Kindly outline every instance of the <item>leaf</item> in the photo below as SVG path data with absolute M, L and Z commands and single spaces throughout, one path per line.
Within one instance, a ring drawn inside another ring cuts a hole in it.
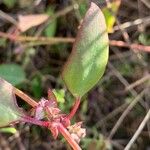
M 15 94 L 14 96 L 13 90 L 13 86 L 11 84 L 0 78 L 0 127 L 6 126 L 13 122 L 19 121 L 23 115 L 23 113 L 19 108 L 16 103 Z
M 72 94 L 76 97 L 80 97 L 82 96 L 92 88 L 98 81 L 102 76 L 104 72 L 108 59 L 108 35 L 106 31 L 106 26 L 104 17 L 102 13 L 97 5 L 91 2 L 91 6 L 87 12 L 78 32 L 73 48 L 72 52 L 67 62 L 64 67 L 62 74 L 63 80 L 65 81 L 66 85 Z
M 58 90 L 54 89 L 53 92 L 56 97 L 57 101 L 57 102 L 64 103 L 65 101 L 64 96 L 65 98 L 65 91 L 62 89 Z
M 132 76 L 135 72 L 135 68 L 129 63 L 122 63 L 118 64 L 117 68 L 118 66 L 118 70 L 122 76 L 128 76 L 128 77 Z
M 2 128 L 1 127 L 0 132 L 9 133 L 15 134 L 17 131 L 15 128 L 11 127 L 5 127 L 7 128 Z
M 25 8 L 32 7 L 30 6 L 35 5 L 35 0 L 18 0 L 19 7 L 20 9 Z
M 24 32 L 29 29 L 35 26 L 37 26 L 43 23 L 47 20 L 49 16 L 45 14 L 37 14 L 39 15 L 33 14 L 35 15 L 25 15 L 27 16 L 19 15 L 18 17 L 19 21 L 18 24 L 18 28 L 23 32 Z
M 31 85 L 33 86 L 31 86 L 34 97 L 38 99 L 39 98 L 41 98 L 42 94 L 42 87 L 41 78 L 39 76 L 35 76 L 31 82 L 32 84 Z
M 110 34 L 111 33 L 113 32 L 113 27 L 116 21 L 116 17 L 114 15 L 115 13 L 116 15 L 120 6 L 121 0 L 116 0 L 110 3 L 110 8 L 105 7 L 105 8 L 102 9 L 102 11 L 104 14 L 106 20 L 107 30 Z
M 6 43 L 7 43 L 5 38 L 0 38 L 0 47 L 6 47 Z
M 53 21 L 52 19 L 52 23 L 51 21 L 46 28 L 45 27 L 44 34 L 48 37 L 53 37 L 55 35 L 57 26 L 57 21 L 55 18 Z M 48 7 L 47 11 L 46 11 L 49 16 L 53 16 L 54 14 L 54 8 L 52 7 Z
M 14 85 L 18 85 L 19 84 L 25 80 L 25 73 L 23 69 L 21 68 L 22 67 L 16 64 L 3 64 L 1 65 L 0 66 L 0 77 L 6 80 L 12 84 Z
M 81 16 L 84 16 L 88 8 L 87 1 L 85 0 L 79 3 L 79 11 Z
M 13 8 L 16 2 L 16 0 L 3 0 L 3 3 L 9 8 Z
M 144 45 L 145 45 L 149 46 L 150 44 L 150 34 L 142 33 L 141 33 L 138 38 L 139 42 L 143 44 Z

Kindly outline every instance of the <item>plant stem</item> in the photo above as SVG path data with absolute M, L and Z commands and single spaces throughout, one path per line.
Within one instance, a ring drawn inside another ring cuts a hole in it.
M 57 127 L 59 131 L 64 137 L 73 149 L 74 150 L 81 150 L 81 148 L 79 146 L 71 136 L 70 134 L 64 126 L 60 123 L 58 123 Z M 51 115 L 48 107 L 46 107 L 45 110 L 47 114 L 47 118 L 51 119 L 50 115 Z M 50 131 L 50 128 L 49 129 Z
M 17 21 L 12 17 L 6 13 L 1 10 L 0 11 L 0 16 L 1 18 L 6 20 L 7 21 L 8 21 L 16 26 L 17 26 Z
M 81 150 L 80 146 L 79 146 L 71 136 L 69 132 L 65 129 L 63 125 L 61 123 L 58 125 L 58 129 L 59 131 L 65 138 L 71 146 L 73 149 L 74 150 Z
M 34 118 L 28 116 L 24 116 L 22 119 L 22 121 L 30 123 L 41 126 L 46 127 L 47 127 L 51 124 L 50 123 L 49 121 L 44 121 L 38 120 Z
M 14 93 L 25 101 L 34 108 L 35 107 L 39 104 L 31 98 L 23 92 L 20 90 L 14 87 Z
M 140 51 L 150 52 L 150 46 L 147 46 L 139 44 L 134 43 L 130 44 L 127 43 L 123 41 L 110 40 L 109 44 L 112 46 L 123 47 L 125 47 L 133 49 Z
M 149 110 L 144 118 L 142 122 L 138 128 L 134 135 L 126 146 L 124 150 L 129 150 L 139 135 L 143 129 L 150 118 L 150 108 Z
M 12 41 L 27 42 L 40 42 L 39 44 L 43 45 L 43 44 L 45 45 L 49 45 L 59 43 L 72 43 L 76 40 L 74 38 L 70 38 L 56 37 L 52 38 L 44 37 L 37 37 L 25 36 L 21 36 L 5 33 L 0 31 L 0 37 L 6 38 L 12 40 Z M 139 51 L 150 52 L 150 46 L 143 45 L 134 43 L 130 44 L 127 43 L 123 41 L 110 40 L 109 43 L 111 46 L 124 47 L 131 48 Z
M 137 96 L 133 101 L 132 99 L 132 101 L 125 110 L 120 117 L 116 123 L 111 131 L 109 136 L 108 139 L 111 139 L 114 135 L 118 129 L 119 127 L 122 123 L 124 119 L 133 108 L 140 100 L 143 96 L 145 93 L 147 89 L 145 89 L 138 95 Z
M 82 99 L 78 98 L 75 100 L 75 103 L 70 113 L 67 117 L 70 121 L 71 120 L 73 116 L 74 116 L 77 111 L 78 108 L 80 104 L 80 100 Z
M 64 9 L 57 12 L 53 15 L 49 17 L 48 21 L 42 26 L 39 28 L 35 36 L 39 36 L 46 27 L 56 19 L 59 17 L 63 16 L 72 11 L 73 10 L 78 8 L 78 5 L 76 4 L 69 6 L 65 8 Z
M 51 37 L 50 38 L 46 37 L 38 37 L 26 36 L 12 35 L 14 34 L 5 33 L 0 31 L 0 37 L 6 38 L 12 40 L 12 41 L 27 42 L 35 42 L 39 41 L 42 42 L 46 42 L 50 44 L 50 43 L 54 44 L 52 43 L 61 43 L 59 42 L 66 43 L 73 43 L 75 39 L 73 38 L 67 38 L 59 37 L 55 38 Z

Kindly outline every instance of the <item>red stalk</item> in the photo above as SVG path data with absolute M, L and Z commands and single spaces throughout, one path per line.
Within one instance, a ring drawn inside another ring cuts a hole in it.
M 82 99 L 78 98 L 75 100 L 75 103 L 70 113 L 67 117 L 70 121 L 71 120 L 77 111 L 78 108 L 80 104 L 80 100 Z
M 59 131 L 65 138 L 71 146 L 73 149 L 74 150 L 81 150 L 81 148 L 79 146 L 71 136 L 70 134 L 66 129 L 65 127 L 64 129 L 64 127 L 61 123 L 58 125 L 58 129 Z
M 49 127 L 50 123 L 49 121 L 44 121 L 38 120 L 34 118 L 28 116 L 24 116 L 22 119 L 22 121 L 33 124 L 45 127 Z

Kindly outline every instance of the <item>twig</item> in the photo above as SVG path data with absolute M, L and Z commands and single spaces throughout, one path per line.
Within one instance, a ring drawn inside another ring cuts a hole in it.
M 34 118 L 28 116 L 24 116 L 24 118 L 23 116 L 21 120 L 24 122 L 25 122 L 37 125 L 41 126 L 46 127 L 48 128 L 51 123 L 48 121 L 44 121 L 38 120 Z
M 150 79 L 150 74 L 147 75 L 140 79 L 131 84 L 124 89 L 127 91 L 128 91 L 141 84 L 146 81 Z
M 121 25 L 119 20 L 118 19 L 116 15 L 112 9 L 110 0 L 105 0 L 107 5 L 107 7 L 112 14 L 116 19 L 116 23 L 119 29 L 120 29 L 120 33 L 121 32 L 124 39 L 128 44 L 129 45 L 131 45 L 131 43 L 129 39 L 129 36 L 125 29 L 124 29 L 119 25 Z
M 139 59 L 141 63 L 145 65 L 146 64 L 144 60 L 139 57 L 140 56 L 136 54 L 138 53 L 135 52 L 136 47 L 135 49 L 136 45 L 132 45 L 132 43 L 129 37 L 129 35 L 126 30 L 127 29 L 122 28 L 121 25 L 121 24 L 115 13 L 112 11 L 112 9 L 109 4 L 110 2 L 110 0 L 106 0 L 107 6 L 110 11 L 116 19 L 116 25 L 117 23 L 119 30 L 120 28 L 120 32 L 121 32 L 123 37 L 125 41 L 129 47 L 129 48 L 138 59 L 138 61 Z M 141 49 L 139 46 L 138 50 L 140 48 L 141 52 L 143 48 L 141 46 Z M 150 51 L 150 48 L 149 48 L 144 51 Z
M 108 64 L 109 67 L 117 78 L 119 79 L 122 84 L 126 87 L 130 85 L 128 82 L 120 73 L 113 65 L 110 61 Z M 132 96 L 137 97 L 137 92 L 133 89 L 131 89 L 130 92 L 132 95 Z M 145 104 L 141 101 L 140 103 L 143 108 L 145 108 Z
M 140 0 L 146 5 L 144 6 L 148 6 L 146 7 L 150 9 L 150 3 L 146 0 Z
M 145 89 L 138 95 L 137 96 L 129 105 L 120 117 L 119 119 L 111 131 L 109 137 L 107 138 L 111 139 L 116 132 L 123 121 L 124 119 L 131 110 L 137 103 L 145 93 L 145 91 L 148 89 Z
M 18 36 L 10 34 L 5 33 L 0 31 L 0 37 L 6 38 L 12 40 L 12 41 L 27 42 L 38 42 L 38 41 L 40 42 L 39 45 L 41 44 L 42 45 L 44 44 L 49 45 L 59 43 L 73 43 L 75 39 L 76 38 L 69 38 L 57 37 L 53 38 L 43 37 L 39 37 L 23 36 Z M 129 44 L 125 42 L 122 41 L 110 40 L 110 43 L 109 43 L 111 46 L 124 47 L 132 48 L 140 51 L 150 52 L 150 46 L 147 46 L 134 43 L 133 44 Z
M 122 105 L 118 107 L 106 116 L 99 121 L 97 122 L 95 126 L 98 127 L 102 126 L 102 124 L 103 124 L 110 119 L 115 117 L 115 116 L 121 112 L 126 108 L 128 104 L 126 103 L 122 104 Z
M 62 42 L 67 43 L 71 42 L 72 43 L 74 42 L 74 38 L 65 38 L 61 37 L 55 38 L 41 37 L 37 37 L 25 36 L 21 36 L 10 34 L 5 33 L 0 31 L 0 37 L 6 38 L 12 40 L 12 41 L 27 42 L 33 42 L 37 41 L 35 42 L 39 41 L 42 42 L 46 42 L 50 44 L 51 43 L 57 43 Z
M 7 140 L 0 134 L 0 150 L 1 148 L 7 150 L 11 150 L 11 149 Z
M 133 21 L 122 23 L 124 24 L 120 24 L 120 27 L 123 29 L 133 26 L 134 26 L 147 22 L 147 23 L 150 22 L 150 16 L 143 18 L 139 18 Z M 114 27 L 114 31 L 120 30 L 118 26 L 118 25 Z
M 35 107 L 39 104 L 31 98 L 23 92 L 20 90 L 14 87 L 14 93 L 25 101 L 34 108 Z
M 150 96 L 149 91 L 147 91 L 145 97 L 145 106 L 147 113 L 150 107 Z M 150 140 L 150 122 L 148 122 L 147 125 L 148 132 L 149 138 Z M 150 83 L 150 82 L 149 81 L 149 83 Z
M 128 47 L 132 49 L 135 49 L 141 51 L 150 52 L 150 46 L 146 46 L 134 43 L 133 44 L 129 44 L 125 42 L 122 41 L 110 40 L 110 44 L 111 46 L 124 47 Z
M 78 8 L 78 5 L 76 4 L 74 5 L 69 6 L 64 9 L 57 12 L 56 13 L 55 15 L 49 17 L 48 21 L 42 26 L 40 27 L 35 36 L 39 36 L 44 29 L 52 22 L 59 17 L 63 16 L 64 15 L 65 15 L 73 10 Z
M 14 137 L 16 141 L 18 144 L 19 149 L 22 150 L 26 150 L 26 149 L 23 143 L 22 144 L 22 139 L 21 139 L 19 131 L 17 131 L 14 135 Z
M 118 142 L 114 141 L 111 141 L 111 144 L 119 150 L 123 150 L 124 147 Z
M 17 21 L 12 17 L 7 14 L 1 10 L 0 11 L 0 17 L 8 21 L 16 26 L 17 26 Z
M 142 131 L 144 127 L 150 118 L 150 108 L 148 112 L 149 113 L 147 113 L 142 122 L 133 136 L 129 142 L 126 146 L 124 150 L 129 150 L 139 135 Z

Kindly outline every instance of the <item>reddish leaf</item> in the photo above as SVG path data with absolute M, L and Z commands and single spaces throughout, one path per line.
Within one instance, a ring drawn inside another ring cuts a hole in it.
M 37 26 L 43 23 L 47 20 L 49 16 L 45 14 L 40 14 L 38 15 L 27 15 L 25 16 L 19 15 L 18 20 L 19 18 L 18 26 L 21 31 L 24 32 L 32 27 Z

